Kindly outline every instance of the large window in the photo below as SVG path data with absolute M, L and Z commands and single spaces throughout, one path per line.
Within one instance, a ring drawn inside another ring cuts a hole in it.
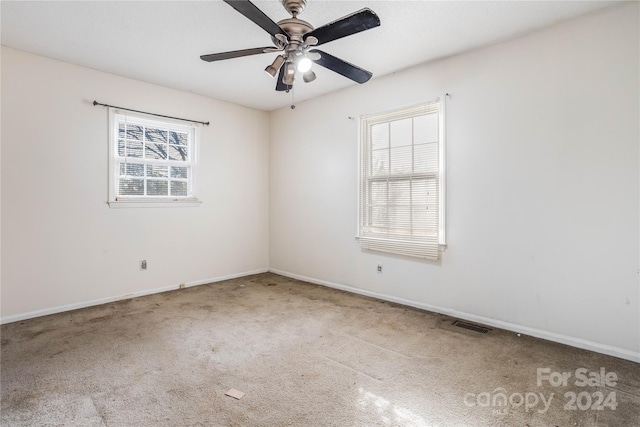
M 363 248 L 373 250 L 437 260 L 445 244 L 444 225 L 444 119 L 443 99 L 438 99 L 421 105 L 385 113 L 361 117 L 359 227 L 358 240 Z
M 111 206 L 149 206 L 198 204 L 195 192 L 195 179 L 197 131 L 196 127 L 167 120 L 155 120 L 142 115 L 121 112 L 113 108 L 110 112 L 110 186 L 109 202 Z

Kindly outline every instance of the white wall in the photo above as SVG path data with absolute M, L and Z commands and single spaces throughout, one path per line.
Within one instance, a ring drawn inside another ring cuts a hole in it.
M 270 267 L 277 272 L 435 310 L 640 361 L 639 264 L 639 19 L 638 4 L 634 2 L 572 20 L 527 36 L 373 80 L 366 84 L 271 113 L 270 167 Z M 357 121 L 347 118 L 426 100 L 448 91 L 452 95 L 447 104 L 448 132 L 448 249 L 439 263 L 362 251 L 355 241 L 357 200 Z M 378 263 L 384 264 L 383 274 L 375 272 Z
M 268 269 L 268 140 L 269 118 L 267 113 L 76 66 L 2 47 L 2 318 L 3 322 L 114 299 L 130 294 L 142 294 L 163 288 L 200 283 L 232 275 L 240 275 Z M 197 177 L 201 207 L 114 209 L 107 206 L 108 110 L 89 104 L 95 99 L 100 102 L 169 115 L 211 121 L 211 126 L 201 128 L 200 162 Z M 140 259 L 148 260 L 148 271 L 140 271 L 137 264 Z

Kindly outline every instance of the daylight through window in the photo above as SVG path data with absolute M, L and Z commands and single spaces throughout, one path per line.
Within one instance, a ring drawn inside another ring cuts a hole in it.
M 444 118 L 442 102 L 438 99 L 421 105 L 382 114 L 361 117 L 360 178 L 359 226 L 358 239 L 362 248 L 431 259 L 437 259 L 444 243 Z
M 160 121 L 129 114 L 124 114 L 114 110 L 111 116 L 111 169 L 112 179 L 110 191 L 110 202 L 184 202 L 195 201 L 195 156 L 196 132 L 195 126 L 182 125 L 167 121 Z

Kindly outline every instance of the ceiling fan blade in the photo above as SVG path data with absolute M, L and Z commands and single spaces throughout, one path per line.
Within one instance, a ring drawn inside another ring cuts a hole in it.
M 228 59 L 259 54 L 270 52 L 271 47 L 263 47 L 259 48 L 246 49 L 219 53 L 203 55 L 200 56 L 201 59 L 205 61 L 210 62 Z
M 288 38 L 288 34 L 283 30 L 263 12 L 248 0 L 224 0 L 224 2 L 228 4 L 240 13 L 262 28 L 271 35 L 281 34 Z
M 276 91 L 287 91 L 291 89 L 291 86 L 284 84 L 283 79 L 285 71 L 285 67 L 284 65 L 280 67 L 278 78 L 277 76 Z
M 380 19 L 370 8 L 365 8 L 316 29 L 306 34 L 305 39 L 311 36 L 315 37 L 318 41 L 317 46 L 363 31 L 376 27 L 380 25 Z
M 372 77 L 372 73 L 324 52 L 316 49 L 314 49 L 309 51 L 311 52 L 320 54 L 320 58 L 312 61 L 322 66 L 354 81 L 361 84 L 367 82 Z

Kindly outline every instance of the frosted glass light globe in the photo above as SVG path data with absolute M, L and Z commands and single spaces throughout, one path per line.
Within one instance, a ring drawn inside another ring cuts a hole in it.
M 299 72 L 304 73 L 310 70 L 312 65 L 312 61 L 309 58 L 305 57 L 301 59 L 300 59 L 297 65 L 297 68 Z

